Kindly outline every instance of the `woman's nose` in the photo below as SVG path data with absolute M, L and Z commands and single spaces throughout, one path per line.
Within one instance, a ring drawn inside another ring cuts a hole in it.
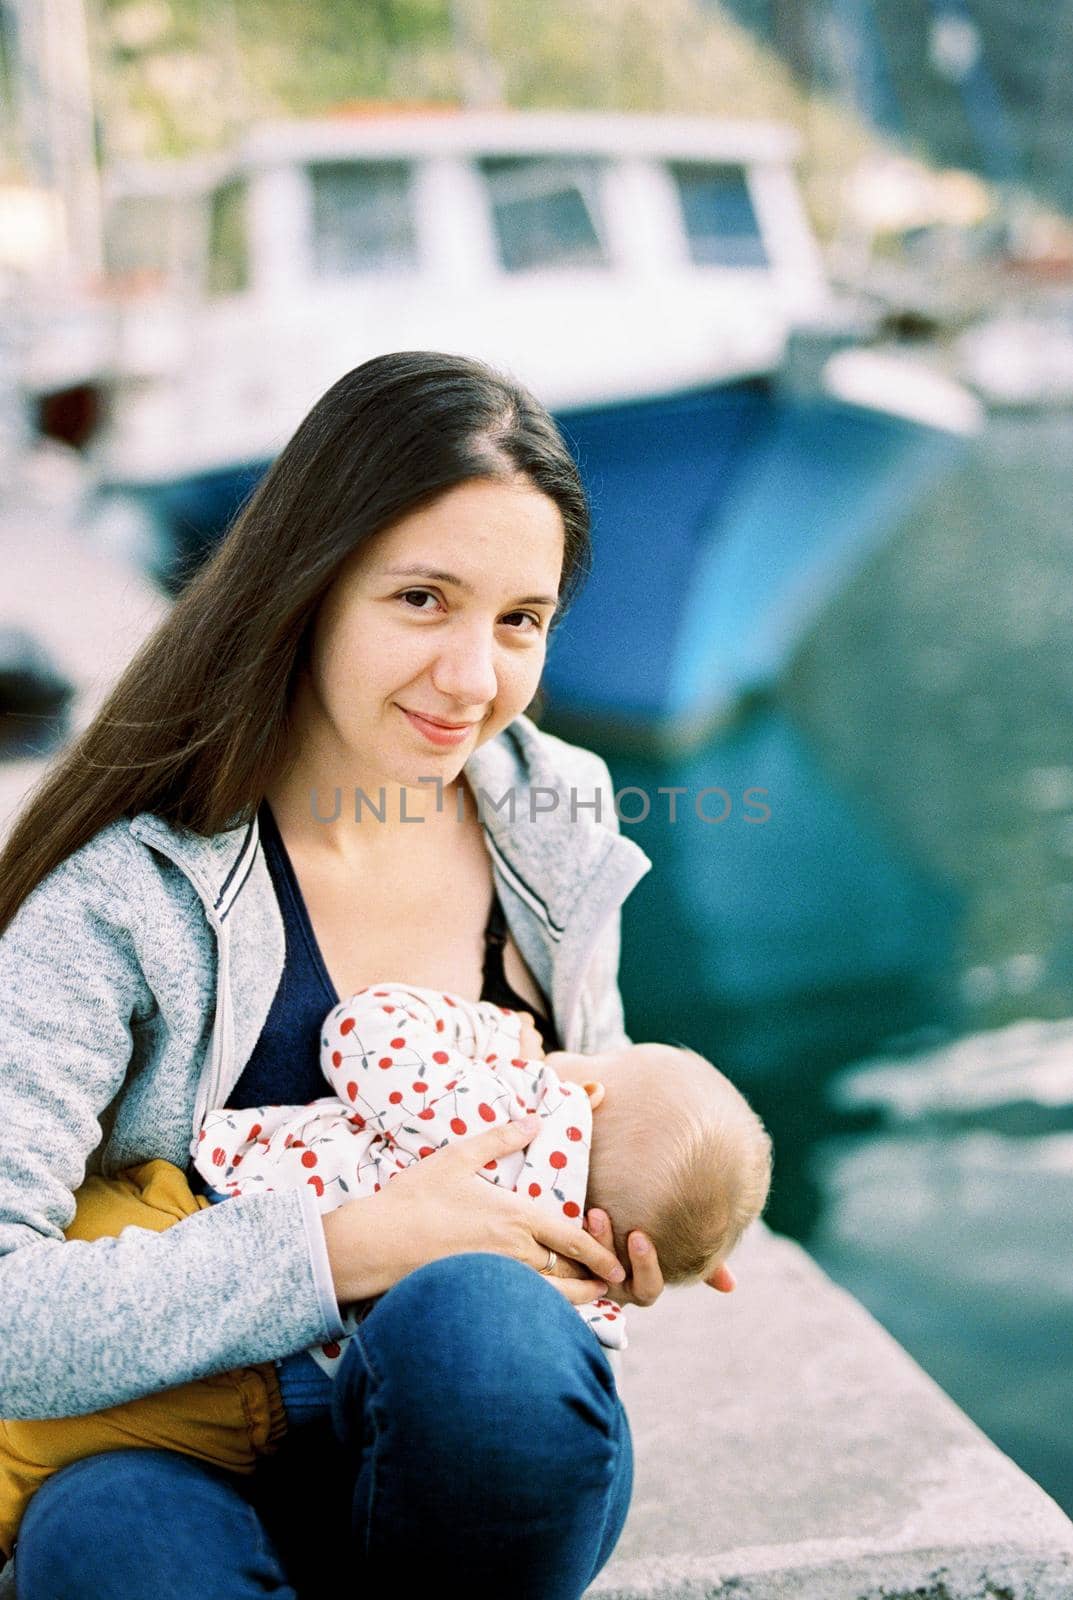
M 493 656 L 494 646 L 492 638 L 484 629 L 458 629 L 453 638 L 445 642 L 433 666 L 432 681 L 438 692 L 469 709 L 486 708 L 495 698 L 498 686 Z

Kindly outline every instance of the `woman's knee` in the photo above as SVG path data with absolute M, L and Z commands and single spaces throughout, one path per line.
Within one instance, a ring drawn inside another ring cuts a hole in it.
M 409 1427 L 443 1438 L 454 1429 L 478 1436 L 480 1418 L 501 1434 L 531 1441 L 535 1433 L 556 1432 L 562 1444 L 579 1444 L 586 1433 L 611 1447 L 618 1430 L 618 1397 L 611 1368 L 595 1336 L 575 1308 L 548 1282 L 526 1265 L 500 1255 L 479 1252 L 457 1255 L 427 1264 L 398 1282 L 376 1305 L 357 1332 L 336 1380 L 335 1409 L 337 1425 L 370 1402 L 406 1418 Z
M 610 1555 L 627 1515 L 632 1485 L 632 1441 L 612 1370 L 589 1325 L 549 1282 L 520 1263 L 488 1253 L 470 1253 L 430 1264 L 395 1284 L 358 1328 L 335 1378 L 333 1424 L 355 1475 L 353 1530 L 376 1573 L 389 1573 L 401 1558 L 430 1568 L 449 1555 L 480 1589 L 506 1568 L 516 1572 L 518 1595 L 578 1595 Z M 414 1526 L 425 1536 L 415 1548 Z
M 206 1600 L 210 1595 L 262 1593 L 261 1587 L 242 1588 L 242 1580 L 256 1585 L 266 1578 L 277 1595 L 291 1594 L 283 1573 L 251 1506 L 226 1472 L 176 1452 L 130 1448 L 85 1457 L 57 1472 L 37 1490 L 22 1520 L 14 1554 L 17 1600 L 64 1600 L 90 1596 L 97 1600 L 151 1591 Z

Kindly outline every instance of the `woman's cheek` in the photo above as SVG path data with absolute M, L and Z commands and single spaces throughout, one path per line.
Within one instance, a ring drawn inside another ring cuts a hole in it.
M 543 648 L 535 649 L 525 659 L 511 664 L 509 699 L 516 710 L 523 708 L 529 704 L 538 690 L 546 653 Z
M 393 630 L 384 630 L 376 635 L 371 633 L 361 641 L 360 649 L 354 652 L 354 665 L 359 668 L 365 681 L 379 683 L 387 690 L 399 690 L 408 685 L 428 669 L 435 656 L 429 641 Z

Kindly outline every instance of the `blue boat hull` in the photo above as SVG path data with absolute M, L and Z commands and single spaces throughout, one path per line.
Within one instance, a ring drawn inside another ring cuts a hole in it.
M 596 556 L 593 578 L 565 620 L 549 655 L 544 681 L 549 704 L 573 724 L 654 735 L 669 750 L 693 748 L 746 695 L 769 688 L 825 601 L 882 540 L 932 479 L 964 447 L 960 437 L 831 399 L 788 396 L 757 383 L 563 418 L 593 501 Z

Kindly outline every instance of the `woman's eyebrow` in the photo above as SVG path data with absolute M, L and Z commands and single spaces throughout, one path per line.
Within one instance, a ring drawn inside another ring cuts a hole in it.
M 450 584 L 471 595 L 476 592 L 472 584 L 458 576 L 446 571 L 417 564 L 412 564 L 403 568 L 385 569 L 383 575 L 393 577 L 422 577 L 432 581 Z M 555 607 L 558 603 L 558 596 L 534 595 L 514 602 L 518 604 L 539 604 Z

